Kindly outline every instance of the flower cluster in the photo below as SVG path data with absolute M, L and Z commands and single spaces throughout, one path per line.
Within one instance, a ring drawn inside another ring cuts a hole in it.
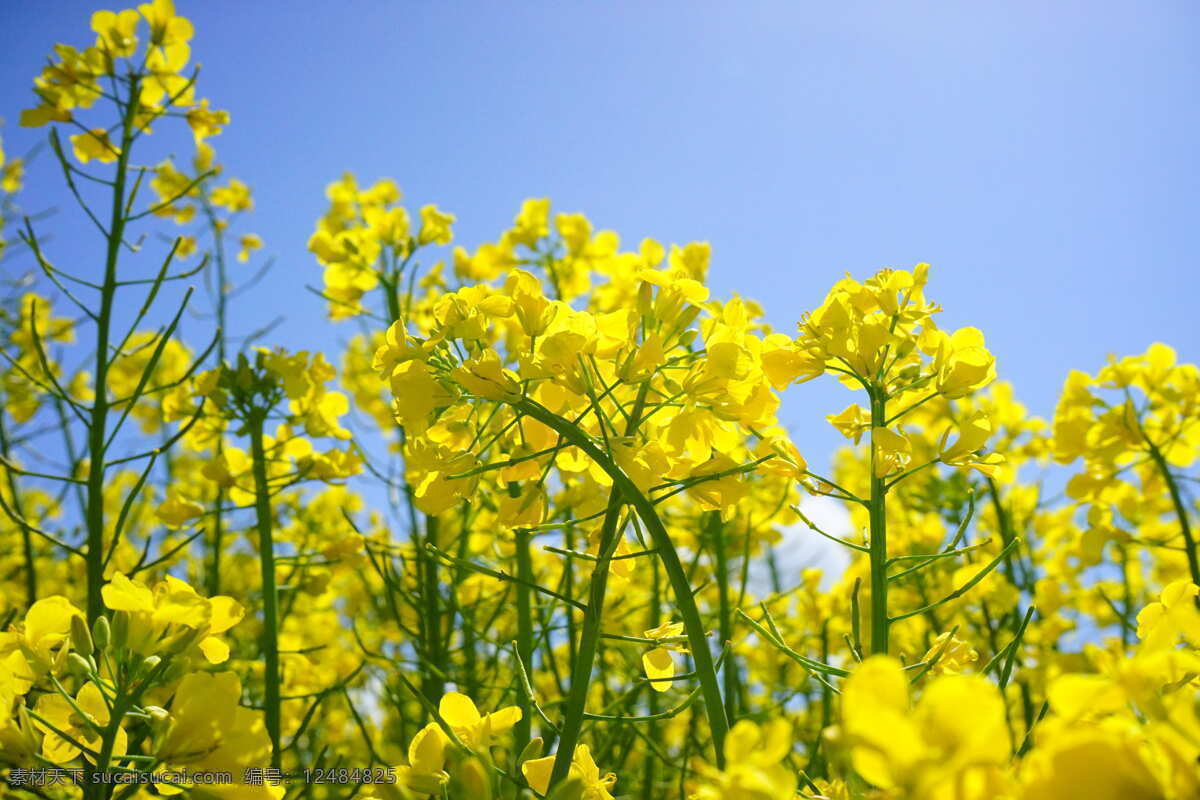
M 0 285 L 0 782 L 50 799 L 129 800 L 151 796 L 397 800 L 667 800 L 1033 800 L 1084 797 L 1190 800 L 1200 795 L 1200 578 L 1194 469 L 1200 457 L 1200 372 L 1164 344 L 1070 375 L 1049 422 L 1022 405 L 977 328 L 943 329 L 928 265 L 836 280 L 824 298 L 774 297 L 772 311 L 800 322 L 795 331 L 773 330 L 759 302 L 709 289 L 718 263 L 708 243 L 635 243 L 534 197 L 488 242 L 460 243 L 457 217 L 430 202 L 407 207 L 395 181 L 335 180 L 309 241 L 328 317 L 356 328 L 345 342 L 331 333 L 323 350 L 273 347 L 274 324 L 238 300 L 242 288 L 271 276 L 269 259 L 245 281 L 236 272 L 264 243 L 241 227 L 257 198 L 249 185 L 225 173 L 210 142 L 231 120 L 201 97 L 190 59 L 194 28 L 167 0 L 92 15 L 93 46 L 55 46 L 21 122 L 43 127 L 81 217 L 27 218 L 2 256 L 23 271 Z M 780 422 L 784 402 L 805 411 L 812 381 L 826 375 L 861 395 L 841 412 Z M 78 274 L 56 263 L 55 240 L 38 228 L 79 222 L 68 238 L 97 246 Z M 0 223 L 22 217 L 12 197 L 24 180 L 24 160 L 0 153 Z M 825 463 L 799 454 L 810 424 L 831 424 L 846 441 Z M 80 770 L 80 785 L 20 785 L 41 768 Z M 191 780 L 200 773 L 231 775 L 229 784 Z

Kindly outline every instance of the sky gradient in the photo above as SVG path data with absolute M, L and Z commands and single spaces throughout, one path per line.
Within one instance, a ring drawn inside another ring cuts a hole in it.
M 984 330 L 1000 371 L 1035 414 L 1049 415 L 1068 368 L 1095 370 L 1109 353 L 1141 352 L 1156 339 L 1173 344 L 1184 361 L 1200 357 L 1193 258 L 1200 240 L 1197 142 L 1200 138 L 1200 5 L 1184 2 L 839 3 L 591 2 L 350 2 L 338 4 L 177 0 L 178 10 L 195 21 L 194 58 L 201 64 L 200 93 L 232 113 L 232 125 L 213 142 L 228 171 L 254 187 L 257 208 L 245 227 L 260 234 L 279 261 L 273 278 L 239 302 L 249 328 L 286 313 L 272 343 L 331 350 L 352 330 L 326 326 L 324 303 L 302 289 L 321 275 L 304 244 L 325 204 L 324 185 L 347 169 L 366 181 L 386 175 L 399 181 L 411 207 L 432 202 L 458 215 L 457 240 L 469 247 L 496 237 L 527 196 L 549 196 L 558 210 L 583 212 L 632 248 L 645 235 L 669 242 L 709 240 L 714 250 L 710 281 L 718 297 L 737 292 L 764 302 L 770 321 L 787 332 L 845 270 L 861 278 L 884 266 L 934 265 L 928 296 L 944 305 L 943 327 L 973 325 Z M 5 0 L 0 9 L 0 131 L 10 155 L 20 154 L 46 133 L 17 128 L 15 120 L 54 41 L 88 45 L 91 2 Z M 801 450 L 820 465 L 840 438 L 822 420 L 858 398 L 830 381 L 789 391 L 784 416 Z M 60 263 L 74 255 L 99 267 L 46 157 L 32 167 L 25 208 L 62 207 L 44 226 L 56 236 Z

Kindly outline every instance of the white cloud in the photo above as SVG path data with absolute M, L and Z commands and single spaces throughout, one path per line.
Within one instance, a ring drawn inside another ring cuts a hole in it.
M 802 570 L 815 567 L 823 570 L 822 588 L 826 589 L 838 579 L 849 564 L 849 550 L 819 535 L 801 521 L 783 530 L 781 541 L 775 547 L 775 557 L 781 588 L 786 590 L 796 585 Z M 830 535 L 854 541 L 858 538 L 852 529 L 849 514 L 841 502 L 825 497 L 804 497 L 799 506 L 813 523 Z M 771 593 L 770 569 L 764 558 L 758 558 L 751 565 L 749 583 L 751 591 L 761 597 Z

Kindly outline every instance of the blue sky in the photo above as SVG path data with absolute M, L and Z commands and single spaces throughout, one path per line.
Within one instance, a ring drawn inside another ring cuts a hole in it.
M 214 143 L 228 171 L 253 185 L 258 206 L 247 227 L 261 234 L 278 261 L 274 277 L 238 306 L 245 330 L 286 313 L 273 341 L 294 347 L 327 348 L 351 330 L 325 325 L 323 302 L 302 290 L 321 276 L 304 243 L 324 205 L 324 185 L 344 171 L 396 178 L 412 206 L 432 202 L 459 215 L 458 239 L 469 247 L 496 236 L 526 196 L 550 196 L 559 210 L 582 211 L 633 247 L 645 235 L 668 241 L 708 240 L 714 247 L 711 284 L 719 296 L 736 291 L 765 303 L 770 320 L 787 332 L 840 275 L 929 261 L 935 268 L 928 295 L 944 304 L 943 325 L 981 327 L 999 360 L 999 369 L 1036 413 L 1048 415 L 1068 368 L 1095 369 L 1109 352 L 1139 352 L 1156 339 L 1173 344 L 1186 361 L 1198 358 L 1194 256 L 1199 246 L 1197 144 L 1200 139 L 1200 7 L 1188 2 L 829 3 L 729 2 L 347 2 L 338 4 L 177 0 L 180 12 L 194 19 L 201 94 L 232 113 L 233 123 Z M 90 2 L 5 0 L 0 15 L 0 132 L 10 153 L 18 155 L 45 133 L 16 127 L 18 111 L 29 104 L 31 81 L 55 41 L 89 44 Z M 43 224 L 60 265 L 77 259 L 83 272 L 99 267 L 46 157 L 32 168 L 26 209 L 62 208 Z M 802 450 L 818 465 L 839 439 L 822 420 L 851 402 L 850 392 L 832 385 L 791 390 L 784 413 Z

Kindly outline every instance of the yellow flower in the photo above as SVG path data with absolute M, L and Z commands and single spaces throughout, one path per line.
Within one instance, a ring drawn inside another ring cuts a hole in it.
M 1024 783 L 1023 800 L 1058 800 L 1077 797 L 1092 800 L 1158 800 L 1167 796 L 1145 762 L 1141 752 L 1144 741 L 1132 731 L 1122 731 L 1111 726 L 1082 726 L 1068 727 L 1048 726 L 1049 730 L 1039 731 L 1039 745 L 1026 759 L 1022 769 Z
M 851 404 L 839 414 L 826 416 L 828 422 L 847 438 L 858 444 L 862 434 L 871 429 L 871 414 L 857 404 Z
M 465 745 L 473 750 L 485 750 L 492 745 L 494 737 L 507 733 L 522 717 L 522 710 L 515 705 L 482 716 L 474 703 L 468 696 L 455 692 L 450 692 L 443 696 L 439 704 L 439 714 L 456 735 Z
M 497 521 L 508 528 L 528 528 L 539 525 L 544 521 L 547 505 L 545 492 L 537 483 L 531 481 L 522 486 L 509 484 L 517 490 L 502 494 L 498 500 Z
M 513 244 L 522 245 L 532 248 L 541 239 L 549 235 L 549 222 L 550 200 L 546 198 L 531 198 L 524 201 L 519 212 L 514 220 L 514 225 L 510 232 L 509 237 Z
M 433 243 L 442 245 L 449 244 L 452 240 L 452 234 L 451 225 L 457 220 L 453 214 L 442 212 L 433 205 L 426 205 L 420 209 L 421 223 L 417 238 L 420 245 Z
M 1148 604 L 1137 616 L 1137 633 L 1147 651 L 1159 650 L 1175 646 L 1181 637 L 1188 640 L 1194 647 L 1200 647 L 1200 613 L 1194 600 L 1200 592 L 1200 588 L 1186 579 L 1171 582 L 1162 590 L 1159 601 Z
M 725 741 L 724 752 L 726 765 L 723 771 L 702 764 L 699 773 L 702 782 L 693 796 L 696 800 L 782 800 L 795 796 L 798 783 L 796 773 L 784 762 L 792 750 L 792 725 L 784 719 L 775 719 L 762 726 L 748 720 L 740 720 L 730 730 Z
M 114 57 L 124 57 L 133 55 L 137 46 L 136 29 L 140 19 L 137 12 L 131 9 L 115 12 L 104 10 L 93 12 L 91 19 L 91 29 L 98 34 L 97 47 Z
M 602 777 L 587 744 L 579 744 L 574 751 L 568 777 L 578 780 L 583 786 L 582 800 L 614 800 L 610 791 L 617 781 L 617 775 L 610 773 Z M 542 796 L 548 792 L 555 756 L 548 757 L 527 760 L 521 765 L 522 773 L 531 787 Z
M 150 3 L 138 5 L 138 10 L 148 23 L 151 30 L 151 39 L 154 45 L 165 47 L 189 42 L 193 35 L 193 25 L 185 18 L 176 16 L 173 0 L 154 0 Z
M 909 680 L 899 662 L 886 656 L 872 656 L 857 667 L 842 687 L 842 738 L 849 747 L 854 770 L 869 782 L 883 789 L 907 788 L 914 797 L 933 797 L 936 788 L 958 781 L 975 789 L 963 797 L 983 799 L 995 796 L 995 786 L 1010 755 L 1003 701 L 996 687 L 978 675 L 946 675 L 931 681 L 914 710 L 909 707 Z
M 186 118 L 197 144 L 201 143 L 205 138 L 215 135 L 220 134 L 224 126 L 229 124 L 230 116 L 228 111 L 210 109 L 208 99 L 202 99 L 199 105 L 188 110 Z
M 157 507 L 156 515 L 168 528 L 177 529 L 186 526 L 190 521 L 203 515 L 205 511 L 204 507 L 196 503 L 181 497 L 174 491 L 170 491 L 166 500 Z
M 175 692 L 171 703 L 169 731 L 156 752 L 157 758 L 168 768 L 155 771 L 181 770 L 192 772 L 230 772 L 234 777 L 234 783 L 225 785 L 196 785 L 192 788 L 195 795 L 209 795 L 237 800 L 280 800 L 285 787 L 268 782 L 264 785 L 242 784 L 247 767 L 258 767 L 270 761 L 271 748 L 262 713 L 239 705 L 242 692 L 239 680 L 234 672 L 207 673 L 197 672 L 185 675 Z M 156 787 L 160 793 L 172 794 L 178 791 L 161 784 Z
M 85 616 L 66 597 L 55 595 L 37 600 L 26 613 L 23 628 L 18 639 L 14 639 L 10 646 L 17 648 L 41 670 L 60 666 L 70 649 L 71 618 Z M 14 674 L 23 680 L 31 680 L 33 676 L 29 674 Z M 10 667 L 19 667 L 28 665 L 14 662 Z M 0 645 L 0 655 L 4 654 L 6 648 Z
M 992 434 L 993 430 L 991 421 L 985 412 L 977 412 L 968 419 L 959 424 L 959 435 L 953 446 L 946 446 L 950 432 L 948 428 L 942 440 L 940 459 L 944 464 L 972 468 L 989 477 L 994 474 L 995 470 L 1005 462 L 1003 456 L 998 453 L 991 453 L 981 458 L 978 454 Z
M 95 754 L 99 752 L 103 740 L 101 730 L 108 726 L 111 718 L 108 703 L 95 684 L 88 682 L 80 689 L 74 698 L 74 703 L 56 692 L 39 697 L 36 707 L 37 714 L 41 719 L 35 721 L 35 725 L 43 732 L 42 756 L 58 764 L 65 764 L 83 753 L 77 743 Z M 117 727 L 112 752 L 114 756 L 124 755 L 128 747 L 128 737 L 123 728 Z M 85 755 L 89 761 L 95 762 L 94 756 Z M 69 739 L 60 735 L 55 729 L 67 735 Z
M 454 379 L 472 394 L 488 399 L 500 401 L 511 401 L 521 398 L 521 388 L 516 375 L 503 367 L 496 352 L 492 350 L 486 350 L 480 356 L 465 362 L 452 373 Z
M 178 244 L 175 251 L 175 257 L 182 260 L 188 258 L 196 252 L 197 248 L 197 241 L 193 236 L 187 235 L 183 235 L 178 238 Z
M 471 471 L 478 463 L 474 456 L 469 453 L 456 452 L 452 449 L 422 438 L 412 440 L 406 450 L 408 480 L 413 489 L 414 504 L 425 513 L 438 514 L 450 508 L 472 493 L 478 482 L 478 476 L 455 477 Z
M 881 478 L 906 469 L 912 460 L 912 447 L 906 436 L 885 427 L 876 427 L 871 429 L 875 452 L 875 477 Z
M 408 747 L 408 765 L 396 767 L 397 783 L 414 794 L 418 798 L 424 798 L 440 792 L 443 785 L 448 781 L 449 777 L 445 771 L 445 749 L 449 741 L 438 724 L 434 721 L 421 729 L 413 738 Z
M 229 596 L 216 596 L 210 599 L 199 596 L 190 585 L 169 575 L 152 590 L 142 583 L 119 573 L 100 591 L 108 609 L 129 613 L 130 618 L 128 647 L 143 654 L 152 654 L 161 646 L 188 647 L 195 644 L 209 663 L 222 663 L 228 659 L 230 651 L 228 646 L 218 635 L 230 629 L 242 619 L 245 613 L 243 607 Z
M 211 194 L 211 200 L 213 204 L 225 208 L 231 212 L 246 211 L 254 208 L 249 187 L 239 179 L 231 179 L 228 185 L 221 187 L 214 188 Z
M 939 635 L 921 660 L 927 662 L 938 659 L 930 670 L 932 674 L 957 674 L 961 672 L 970 664 L 978 660 L 979 654 L 964 641 L 952 636 L 950 632 L 946 632 Z
M 505 283 L 504 291 L 512 298 L 513 311 L 527 336 L 539 336 L 546 332 L 558 311 L 558 307 L 545 297 L 541 283 L 538 278 L 525 270 L 515 269 L 509 275 Z
M 84 133 L 73 135 L 70 138 L 75 156 L 81 163 L 87 163 L 94 159 L 102 163 L 108 163 L 115 162 L 120 154 L 119 149 L 112 144 L 105 130 L 97 128 Z
M 672 686 L 676 670 L 671 650 L 685 651 L 677 642 L 659 645 L 643 654 L 643 667 L 653 689 L 660 692 L 668 691 Z M 668 640 L 681 636 L 684 629 L 683 623 L 673 623 L 669 622 L 644 632 L 644 638 L 659 640 Z
M 0 155 L 0 189 L 5 193 L 14 194 L 21 191 L 25 164 L 22 158 L 15 158 L 4 164 L 2 152 Z
M 245 451 L 238 448 L 227 447 L 205 464 L 200 473 L 206 478 L 225 488 L 233 487 L 239 479 L 249 474 L 252 465 L 250 457 Z
M 957 330 L 951 336 L 939 331 L 934 367 L 938 377 L 936 384 L 938 391 L 948 398 L 962 397 L 984 387 L 995 379 L 995 359 L 985 347 L 983 334 L 977 329 L 969 327 Z

